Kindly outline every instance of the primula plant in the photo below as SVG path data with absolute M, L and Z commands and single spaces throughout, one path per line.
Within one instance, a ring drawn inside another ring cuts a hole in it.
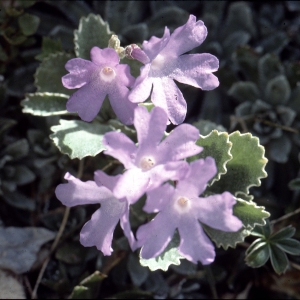
M 91 214 L 90 219 L 80 218 L 80 243 L 85 247 L 94 247 L 104 256 L 110 256 L 115 262 L 121 248 L 132 252 L 128 258 L 141 273 L 146 274 L 160 270 L 166 271 L 184 265 L 210 265 L 218 258 L 219 248 L 234 248 L 238 245 L 247 246 L 245 265 L 255 268 L 265 265 L 270 257 L 275 272 L 282 273 L 287 269 L 288 261 L 286 253 L 298 255 L 299 242 L 291 238 L 295 231 L 288 227 L 271 234 L 266 220 L 271 214 L 255 202 L 251 187 L 261 186 L 261 179 L 267 178 L 265 149 L 261 144 L 274 143 L 286 136 L 278 126 L 267 132 L 263 123 L 257 120 L 257 113 L 266 116 L 273 122 L 279 120 L 282 127 L 290 126 L 296 116 L 292 110 L 283 106 L 287 101 L 294 102 L 286 77 L 280 73 L 267 80 L 265 85 L 259 87 L 250 80 L 232 85 L 229 94 L 243 102 L 236 109 L 237 117 L 251 118 L 251 133 L 236 131 L 230 133 L 224 128 L 208 121 L 198 119 L 192 124 L 185 123 L 190 103 L 184 88 L 189 85 L 196 92 L 200 90 L 213 94 L 220 83 L 218 78 L 219 60 L 215 55 L 201 52 L 201 47 L 209 33 L 205 24 L 193 15 L 186 16 L 184 22 L 172 30 L 166 27 L 161 35 L 123 45 L 99 15 L 90 14 L 86 17 L 81 17 L 78 29 L 74 31 L 74 51 L 63 51 L 58 42 L 44 38 L 42 53 L 36 57 L 41 62 L 34 75 L 36 92 L 28 93 L 22 102 L 23 112 L 42 117 L 52 117 L 50 138 L 62 154 L 79 163 L 78 173 L 68 167 L 55 190 L 55 196 L 64 206 L 76 207 L 76 214 L 86 204 Z M 106 275 L 97 271 L 74 288 L 71 298 L 78 298 L 90 289 L 89 284 L 94 281 L 102 281 Z M 40 155 L 50 164 L 58 157 L 57 150 L 52 150 Z M 13 163 L 7 146 L 1 153 L 3 165 Z M 88 176 L 86 161 L 93 157 L 93 176 Z M 252 91 L 253 97 L 249 99 L 244 97 L 242 92 L 246 89 Z M 248 245 L 246 238 L 253 236 L 259 237 L 252 245 Z M 229 57 L 231 48 L 227 45 L 225 57 Z M 31 140 L 39 134 L 32 131 L 29 135 Z M 285 152 L 281 162 L 287 159 L 289 150 Z M 276 160 L 275 151 L 270 158 Z M 229 17 L 225 24 L 231 24 Z

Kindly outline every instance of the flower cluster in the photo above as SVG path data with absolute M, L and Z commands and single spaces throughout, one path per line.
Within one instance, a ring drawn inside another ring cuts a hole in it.
M 200 135 L 198 129 L 188 124 L 182 124 L 166 135 L 165 131 L 169 120 L 174 124 L 183 123 L 186 113 L 186 103 L 174 80 L 210 91 L 218 86 L 218 79 L 211 73 L 218 69 L 218 59 L 211 54 L 183 54 L 202 44 L 208 32 L 202 21 L 196 21 L 195 16 L 190 16 L 186 24 L 176 29 L 171 36 L 167 27 L 161 39 L 154 37 L 143 43 L 143 50 L 135 46 L 128 47 L 125 53 L 144 63 L 139 77 L 135 80 L 130 74 L 129 67 L 119 63 L 119 57 L 114 49 L 108 48 L 102 50 L 96 47 L 91 48 L 91 62 L 77 57 L 66 64 L 66 68 L 70 73 L 62 77 L 63 85 L 68 88 L 80 88 L 70 98 L 66 105 L 69 112 L 77 112 L 84 121 L 92 121 L 98 113 L 107 94 L 117 117 L 125 124 L 134 124 L 137 134 L 137 145 L 122 132 L 109 132 L 104 135 L 103 144 L 106 149 L 104 153 L 118 159 L 124 166 L 125 170 L 122 175 L 110 176 L 101 171 L 95 171 L 94 181 L 83 182 L 68 173 L 64 176 L 68 183 L 60 184 L 56 189 L 56 196 L 64 204 L 70 207 L 83 204 L 102 204 L 92 216 L 91 220 L 85 224 L 80 235 L 80 241 L 85 246 L 95 246 L 106 255 L 110 255 L 112 250 L 111 246 L 114 230 L 119 221 L 132 249 L 141 248 L 141 256 L 146 259 L 153 258 L 161 254 L 171 240 L 177 229 L 181 240 L 178 250 L 185 258 L 195 263 L 199 261 L 206 265 L 214 260 L 215 253 L 213 245 L 202 229 L 201 223 L 223 231 L 234 232 L 242 228 L 242 222 L 233 215 L 233 207 L 236 201 L 230 193 L 201 197 L 208 183 L 218 172 L 213 158 L 199 159 L 189 164 L 185 159 L 200 153 L 203 149 L 195 144 Z M 129 219 L 129 207 L 145 194 L 147 195 L 144 211 L 157 214 L 149 223 L 139 226 L 135 237 L 131 229 Z M 143 106 L 137 106 L 137 102 L 146 101 L 152 88 L 151 99 L 155 106 L 150 112 Z
M 215 161 L 211 158 L 197 160 L 190 164 L 182 159 L 198 154 L 203 149 L 195 144 L 199 136 L 199 131 L 191 125 L 183 124 L 175 128 L 167 137 L 163 139 L 168 120 L 166 113 L 160 107 L 154 107 L 150 114 L 145 107 L 137 107 L 134 112 L 134 125 L 137 131 L 138 139 L 138 145 L 134 144 L 127 136 L 120 132 L 110 132 L 105 134 L 103 142 L 107 149 L 105 153 L 114 157 L 124 164 L 125 170 L 124 174 L 113 177 L 106 175 L 101 171 L 95 171 L 94 181 L 82 182 L 67 173 L 65 177 L 69 183 L 59 185 L 56 190 L 56 197 L 67 206 L 100 203 L 102 207 L 94 213 L 91 220 L 83 227 L 80 238 L 82 244 L 86 246 L 95 246 L 106 255 L 110 255 L 113 231 L 119 220 L 122 227 L 132 249 L 142 247 L 141 255 L 145 258 L 155 257 L 161 253 L 171 240 L 177 227 L 182 238 L 179 250 L 182 255 L 192 262 L 200 261 L 204 264 L 212 262 L 215 254 L 213 245 L 203 231 L 198 221 L 220 230 L 227 231 L 236 231 L 241 228 L 242 224 L 232 213 L 232 208 L 235 203 L 234 197 L 229 192 L 204 198 L 199 197 L 205 189 L 208 181 L 217 173 Z M 131 231 L 129 221 L 129 206 L 137 201 L 146 192 L 147 200 L 144 210 L 148 212 L 158 212 L 158 214 L 150 223 L 143 225 L 137 230 L 136 240 Z M 176 181 L 176 188 L 170 184 L 166 181 Z

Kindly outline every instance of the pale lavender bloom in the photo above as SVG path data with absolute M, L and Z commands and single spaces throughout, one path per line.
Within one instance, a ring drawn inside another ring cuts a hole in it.
M 203 198 L 199 197 L 205 190 L 208 181 L 216 174 L 217 170 L 214 158 L 208 157 L 206 159 L 202 159 L 192 162 L 188 173 L 185 179 L 178 181 L 175 188 L 168 183 L 158 188 L 147 193 L 147 197 L 146 204 L 144 208 L 145 212 L 159 212 L 153 220 L 139 228 L 137 232 L 137 246 L 142 246 L 141 253 L 142 258 L 149 259 L 158 256 L 166 247 L 171 240 L 177 227 L 180 237 L 180 244 L 178 249 L 179 253 L 187 259 L 196 264 L 198 260 L 204 265 L 213 262 L 215 255 L 214 247 L 212 243 L 204 232 L 199 222 L 203 223 L 213 228 L 228 232 L 234 232 L 238 230 L 242 227 L 242 223 L 238 218 L 233 215 L 233 207 L 236 201 L 232 195 L 228 192 L 218 195 L 214 195 Z
M 181 55 L 202 44 L 207 35 L 207 29 L 202 21 L 196 21 L 196 16 L 190 15 L 186 24 L 178 28 L 170 35 L 169 29 L 166 27 L 162 38 L 153 37 L 148 41 L 144 41 L 142 47 L 148 58 L 147 60 L 143 54 L 142 56 L 141 50 L 137 48 L 132 50 L 131 55 L 134 58 L 139 60 L 145 64 L 141 69 L 141 75 L 137 78 L 129 97 L 132 102 L 136 103 L 145 101 L 149 96 L 153 84 L 153 89 L 151 99 L 155 106 L 158 106 L 164 109 L 173 124 L 181 124 L 185 119 L 187 108 L 186 102 L 181 92 L 173 80 L 205 90 L 211 90 L 219 86 L 218 78 L 211 73 L 218 70 L 219 62 L 215 56 L 207 53 Z
M 133 124 L 133 113 L 134 109 L 137 105 L 128 100 L 129 91 L 128 87 L 133 86 L 135 79 L 131 76 L 129 66 L 124 64 L 119 64 L 120 58 L 114 49 L 110 48 L 101 49 L 97 47 L 93 47 L 90 53 L 91 57 L 91 61 L 80 58 L 75 58 L 70 60 L 66 63 L 65 67 L 70 73 L 62 77 L 63 86 L 69 89 L 80 88 L 69 99 L 66 106 L 69 112 L 77 112 L 82 120 L 89 122 L 93 120 L 99 112 L 106 95 L 108 95 L 111 105 L 118 118 L 125 124 Z
M 107 150 L 104 153 L 114 157 L 120 161 L 124 166 L 126 170 L 122 177 L 114 189 L 114 194 L 119 198 L 127 197 L 129 202 L 133 203 L 141 197 L 146 192 L 159 186 L 164 182 L 168 180 L 178 180 L 184 178 L 188 168 L 188 164 L 181 160 L 190 156 L 198 154 L 203 148 L 198 146 L 194 143 L 199 137 L 199 130 L 190 124 L 183 124 L 177 127 L 163 140 L 162 140 L 168 119 L 166 114 L 160 107 L 154 107 L 150 114 L 145 107 L 136 107 L 134 114 L 134 125 L 137 132 L 138 142 L 138 146 L 124 134 L 120 132 L 110 132 L 105 134 L 103 140 L 103 144 Z
M 96 171 L 94 174 L 94 181 L 83 182 L 66 172 L 65 178 L 69 183 L 58 185 L 55 191 L 57 198 L 65 205 L 69 207 L 88 204 L 101 204 L 101 207 L 92 215 L 91 220 L 86 223 L 82 229 L 80 235 L 80 242 L 84 247 L 96 246 L 98 250 L 102 251 L 104 255 L 111 255 L 112 250 L 111 246 L 114 229 L 119 221 L 126 237 L 127 237 L 132 250 L 136 249 L 136 242 L 130 226 L 129 217 L 129 205 L 126 198 L 120 199 L 116 198 L 112 191 L 120 179 L 122 175 L 110 176 L 101 171 Z

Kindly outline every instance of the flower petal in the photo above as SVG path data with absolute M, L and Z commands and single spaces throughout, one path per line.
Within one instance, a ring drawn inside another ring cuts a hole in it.
M 147 192 L 147 197 L 145 205 L 142 209 L 148 213 L 156 213 L 162 210 L 169 202 L 165 199 L 170 199 L 173 197 L 174 191 L 174 187 L 167 183 L 157 188 Z
M 117 84 L 114 88 L 109 94 L 109 99 L 112 107 L 117 116 L 122 123 L 126 125 L 130 125 L 133 124 L 134 114 L 134 110 L 137 106 L 137 104 L 133 103 L 132 102 L 128 100 L 129 90 L 127 87 Z
M 66 107 L 69 112 L 77 112 L 81 119 L 87 122 L 91 122 L 95 118 L 99 111 L 101 107 L 105 97 L 107 93 L 99 88 L 96 81 L 92 81 L 82 87 L 71 96 L 67 102 Z
M 142 45 L 142 47 L 145 53 L 147 54 L 151 61 L 165 48 L 169 41 L 170 37 L 170 32 L 168 28 L 166 27 L 165 26 L 164 34 L 162 38 L 158 38 L 154 36 L 151 37 L 149 41 L 144 41 Z
M 145 192 L 146 191 L 149 184 L 150 180 L 148 172 L 143 172 L 141 169 L 137 168 L 133 168 L 128 170 L 123 174 L 115 188 L 114 187 L 113 193 L 118 199 L 127 198 L 127 199 L 130 205 L 136 202 Z
M 144 149 L 155 149 L 162 139 L 164 135 L 164 131 L 165 131 L 168 118 L 165 112 L 161 108 L 155 107 L 152 110 L 150 114 L 145 107 L 140 106 L 135 109 L 134 116 L 134 125 L 136 129 L 139 145 L 139 152 L 143 152 Z
M 63 86 L 69 89 L 79 88 L 86 84 L 90 81 L 91 77 L 91 75 L 97 68 L 98 67 L 91 62 L 90 61 L 79 58 L 75 58 L 70 60 L 66 63 L 65 68 L 71 73 L 62 77 L 62 82 Z
M 98 170 L 94 172 L 94 179 L 97 185 L 100 186 L 104 186 L 110 190 L 111 191 L 113 190 L 118 181 L 122 175 L 110 176 L 108 175 L 104 172 L 100 170 Z
M 201 54 L 196 54 L 184 55 L 178 58 L 176 63 L 176 67 L 173 71 L 171 77 L 180 82 L 186 84 L 199 88 L 203 90 L 211 90 L 219 86 L 219 82 L 217 77 L 210 73 L 217 71 L 219 67 L 219 60 L 213 55 L 206 53 Z
M 132 87 L 133 86 L 135 82 L 135 78 L 131 75 L 129 66 L 125 64 L 121 64 L 116 66 L 117 75 L 117 79 L 116 80 L 118 83 L 118 85 L 123 85 L 128 87 Z
M 129 95 L 129 100 L 134 103 L 137 103 L 145 101 L 149 96 L 151 91 L 152 85 L 152 79 L 148 78 L 148 76 L 150 69 L 150 64 L 143 66 L 142 68 L 141 66 L 141 71 L 140 75 L 136 80 L 132 90 L 131 91 Z
M 90 52 L 91 61 L 95 64 L 99 66 L 107 65 L 110 66 L 114 66 L 118 64 L 119 64 L 120 59 L 117 53 L 114 49 L 110 48 L 101 49 L 98 47 L 93 47 Z
M 203 148 L 196 145 L 195 143 L 200 136 L 199 134 L 199 130 L 195 127 L 191 125 L 187 124 L 183 124 L 176 127 L 161 143 L 158 147 L 158 152 L 162 155 L 164 160 L 168 161 L 174 161 L 183 159 L 197 154 L 201 152 Z
M 132 251 L 134 251 L 138 248 L 136 240 L 131 230 L 131 228 L 129 218 L 129 206 L 127 203 L 126 208 L 126 209 L 123 215 L 121 216 L 120 221 L 120 225 L 123 230 L 125 235 L 127 238 Z
M 119 220 L 124 213 L 125 209 L 126 203 L 120 201 L 114 198 L 106 200 L 101 204 L 101 208 L 96 211 L 92 216 L 91 220 L 85 224 L 81 231 L 80 236 L 80 241 L 84 247 L 96 246 L 105 255 L 110 255 L 112 251 L 111 244 L 114 230 Z
M 168 44 L 163 51 L 163 52 L 179 56 L 180 55 L 187 52 L 196 47 L 202 44 L 205 39 L 207 35 L 207 31 L 206 27 L 202 21 L 196 21 L 196 17 L 191 14 L 186 24 L 182 26 L 175 29 L 171 36 Z
M 104 187 L 100 187 L 93 181 L 82 182 L 82 181 L 76 178 L 69 173 L 66 173 L 64 178 L 69 181 L 67 183 L 58 185 L 55 191 L 56 196 L 65 206 L 72 207 L 78 205 L 92 204 L 101 203 L 106 200 L 114 198 L 113 194 L 108 188 Z
M 215 256 L 215 252 L 214 247 L 212 243 L 206 235 L 203 230 L 200 224 L 194 219 L 187 218 L 183 220 L 183 221 L 178 228 L 180 236 L 180 245 L 178 249 L 179 253 L 189 260 L 196 264 L 199 260 L 203 265 L 211 264 L 214 260 Z
M 199 198 L 199 200 L 195 202 L 195 208 L 194 212 L 196 217 L 203 223 L 213 228 L 228 232 L 234 232 L 238 230 L 243 226 L 242 222 L 238 218 L 233 215 L 233 206 L 235 205 L 236 201 L 232 195 L 228 192 L 224 192 L 223 194 L 210 196 L 205 198 Z
M 190 164 L 190 170 L 186 178 L 182 180 L 177 183 L 177 191 L 186 193 L 186 197 L 197 197 L 205 191 L 207 184 L 207 182 L 215 176 L 217 172 L 217 169 L 214 158 L 208 157 L 207 158 L 194 161 Z
M 137 149 L 134 143 L 124 134 L 120 132 L 109 132 L 104 135 L 102 142 L 106 149 L 108 149 L 103 152 L 107 155 L 109 155 L 117 159 L 121 162 L 122 162 L 125 168 L 129 169 L 134 166 L 132 159 L 135 155 Z
M 167 77 L 157 78 L 153 79 L 153 89 L 151 99 L 155 106 L 163 108 L 167 114 L 170 121 L 174 124 L 180 124 L 184 121 L 186 114 L 187 109 L 187 105 L 185 100 L 180 90 L 176 85 L 173 80 Z
M 171 240 L 174 234 L 176 227 L 175 222 L 169 216 L 162 212 L 161 211 L 154 219 L 148 223 L 139 227 L 138 231 L 137 231 L 138 247 L 142 246 L 141 253 L 141 257 L 145 259 L 153 258 L 159 255 L 164 250 Z

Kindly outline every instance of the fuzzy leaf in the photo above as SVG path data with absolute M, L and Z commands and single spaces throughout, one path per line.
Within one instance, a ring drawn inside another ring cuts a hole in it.
M 66 108 L 66 103 L 70 96 L 64 94 L 54 93 L 49 93 L 45 92 L 43 93 L 35 93 L 27 94 L 25 99 L 20 103 L 23 107 L 23 113 L 29 113 L 33 115 L 40 116 L 49 116 L 58 115 L 69 114 Z
M 92 123 L 88 123 L 81 121 L 73 120 L 69 121 L 65 120 L 60 120 L 60 125 L 52 126 L 51 129 L 54 133 L 49 136 L 62 153 L 69 155 L 71 159 L 77 158 L 81 159 L 87 156 L 95 156 L 99 153 L 106 149 L 103 147 L 102 142 L 103 135 L 107 132 L 112 130 L 110 126 L 100 124 Z
M 276 139 L 272 139 L 269 144 L 269 151 L 268 153 L 271 159 L 279 163 L 286 163 L 288 159 L 288 156 L 290 152 L 292 147 L 292 143 L 290 139 L 286 133 L 282 133 L 284 134 L 280 137 Z
M 290 239 L 285 239 L 277 242 L 276 245 L 279 248 L 285 252 L 292 255 L 300 255 L 300 242 L 294 239 L 292 239 L 288 238 Z
M 285 272 L 288 267 L 288 260 L 286 254 L 280 249 L 276 246 L 274 245 L 270 245 L 270 255 L 271 263 L 274 269 L 277 274 L 281 274 Z
M 235 248 L 236 244 L 240 242 L 244 241 L 245 237 L 251 234 L 251 230 L 257 225 L 261 226 L 265 225 L 265 218 L 269 218 L 270 214 L 264 210 L 264 207 L 257 206 L 254 202 L 249 202 L 241 199 L 237 199 L 236 198 L 237 202 L 233 209 L 233 214 L 241 220 L 243 224 L 243 228 L 236 232 L 226 232 L 211 228 L 206 225 L 202 224 L 206 232 L 212 240 L 216 243 L 217 247 L 221 247 L 222 246 L 225 250 L 229 247 Z
M 267 85 L 265 91 L 266 98 L 268 102 L 274 105 L 282 104 L 282 105 L 286 104 L 289 99 L 291 93 L 291 89 L 286 77 L 282 75 L 280 75 L 270 80 Z
M 213 130 L 210 134 L 206 136 L 202 136 L 196 141 L 196 145 L 203 147 L 203 151 L 199 155 L 195 156 L 196 159 L 200 158 L 204 158 L 210 156 L 214 158 L 216 163 L 218 172 L 216 176 L 212 180 L 210 183 L 211 185 L 215 181 L 220 180 L 221 175 L 226 174 L 227 170 L 226 167 L 226 163 L 232 159 L 232 155 L 230 153 L 231 148 L 232 144 L 229 140 L 228 133 L 224 132 L 219 133 L 217 130 Z
M 253 268 L 257 268 L 262 266 L 266 263 L 269 258 L 269 249 L 268 245 L 264 242 L 260 242 L 253 248 L 251 252 L 247 253 L 245 260 L 248 266 L 252 267 Z
M 35 55 L 35 59 L 41 61 L 51 54 L 52 54 L 63 51 L 62 47 L 61 42 L 60 40 L 52 40 L 51 38 L 47 37 L 43 37 L 42 44 L 42 52 L 36 56 Z
M 240 102 L 251 101 L 253 102 L 259 98 L 259 91 L 257 86 L 253 82 L 247 81 L 242 81 L 234 83 L 228 92 L 229 95 L 235 98 Z
M 164 271 L 167 271 L 169 266 L 172 264 L 176 265 L 180 265 L 180 259 L 181 259 L 185 258 L 179 254 L 178 249 L 177 249 L 180 243 L 180 238 L 178 232 L 176 232 L 168 245 L 162 253 L 158 256 L 154 258 L 148 259 L 144 259 L 140 257 L 140 264 L 145 267 L 149 267 L 150 270 L 153 271 L 160 269 Z
M 290 226 L 283 228 L 272 235 L 271 240 L 272 242 L 276 242 L 281 240 L 284 239 L 288 239 L 292 237 L 295 234 L 296 230 L 295 228 L 290 225 Z
M 90 60 L 90 51 L 92 47 L 97 46 L 100 48 L 108 48 L 108 42 L 113 32 L 110 31 L 108 23 L 103 21 L 100 15 L 89 14 L 87 17 L 81 17 L 79 25 L 79 29 L 74 31 L 74 35 L 75 49 L 76 56 L 85 59 Z
M 18 22 L 22 32 L 25 36 L 33 35 L 36 31 L 40 23 L 40 18 L 37 16 L 26 13 L 25 13 L 18 18 Z
M 214 130 L 216 130 L 219 132 L 227 132 L 227 130 L 221 125 L 219 125 L 215 123 L 208 120 L 200 120 L 198 121 L 193 123 L 193 127 L 194 126 L 199 129 L 201 135 L 205 136 L 209 134 Z
M 37 69 L 35 75 L 35 84 L 37 88 L 37 92 L 41 92 L 58 93 L 68 95 L 74 94 L 74 90 L 70 90 L 65 88 L 62 84 L 61 78 L 68 73 L 65 67 L 66 62 L 72 58 L 72 55 L 62 52 L 51 54 L 45 58 Z
M 0 267 L 11 270 L 17 274 L 21 274 L 29 271 L 36 259 L 40 247 L 45 243 L 51 240 L 55 237 L 55 233 L 48 230 L 44 228 L 34 227 L 25 227 L 21 228 L 17 227 L 5 227 L 7 228 L 0 227 Z
M 242 192 L 248 195 L 250 186 L 260 186 L 261 182 L 260 179 L 268 176 L 264 169 L 267 162 L 267 160 L 264 155 L 265 150 L 264 147 L 259 144 L 259 140 L 257 137 L 253 137 L 250 133 L 242 134 L 237 130 L 229 135 L 229 141 L 233 144 L 230 152 L 233 158 L 226 164 L 227 172 L 226 174 L 222 175 L 222 180 L 215 182 L 208 190 L 216 194 L 228 191 L 234 195 L 238 192 Z

